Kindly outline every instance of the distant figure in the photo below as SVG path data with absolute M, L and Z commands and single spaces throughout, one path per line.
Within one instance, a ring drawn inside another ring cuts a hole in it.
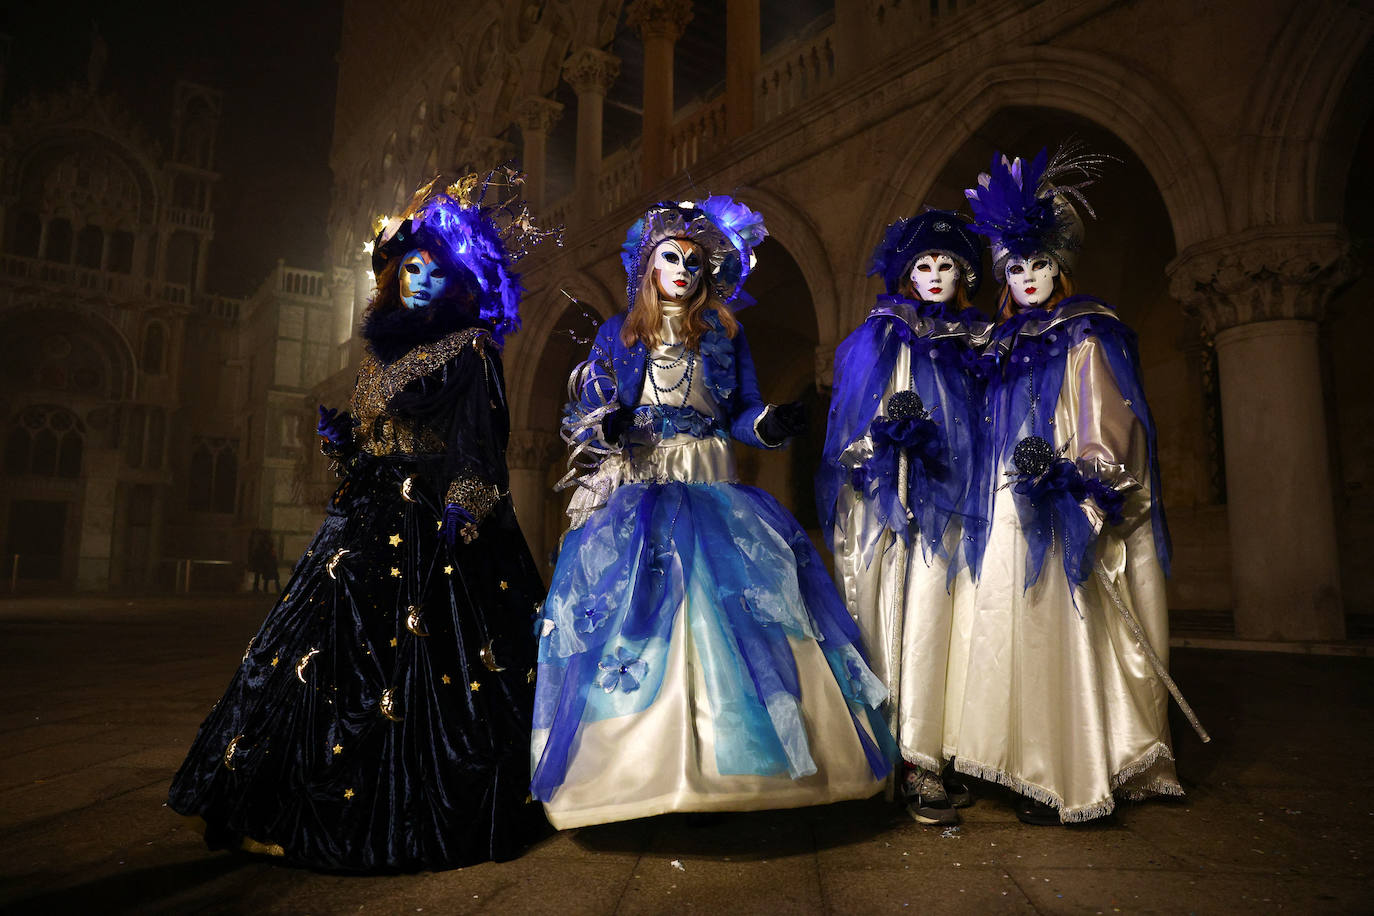
M 267 577 L 264 573 L 271 561 L 269 553 L 271 549 L 271 542 L 266 532 L 260 529 L 255 529 L 250 533 L 248 555 L 248 568 L 253 574 L 252 591 L 265 590 Z

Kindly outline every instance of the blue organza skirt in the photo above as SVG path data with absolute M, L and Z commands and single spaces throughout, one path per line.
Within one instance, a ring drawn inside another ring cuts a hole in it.
M 533 794 L 560 829 L 676 811 L 750 810 L 816 804 L 871 795 L 881 788 L 891 760 L 891 739 L 877 710 L 887 693 L 864 659 L 857 631 L 809 538 L 789 513 L 764 491 L 732 483 L 634 481 L 632 473 L 601 508 L 566 536 L 542 618 L 533 742 Z M 685 443 L 710 448 L 711 439 Z

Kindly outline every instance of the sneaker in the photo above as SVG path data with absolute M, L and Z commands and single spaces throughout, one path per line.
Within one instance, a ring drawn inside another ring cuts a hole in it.
M 912 769 L 905 775 L 903 790 L 907 812 L 916 822 L 927 825 L 952 826 L 960 823 L 960 816 L 952 804 L 939 776 L 927 770 Z

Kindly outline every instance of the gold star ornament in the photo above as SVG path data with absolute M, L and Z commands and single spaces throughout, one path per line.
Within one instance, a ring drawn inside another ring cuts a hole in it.
M 395 567 L 391 567 L 389 573 L 391 577 L 400 578 L 401 574 L 399 568 Z
M 499 588 L 504 591 L 509 588 L 508 582 L 502 579 L 499 583 Z
M 352 788 L 347 788 L 344 793 L 344 799 L 351 799 L 354 797 L 355 793 Z
M 342 753 L 343 748 L 341 744 L 336 744 L 333 746 L 332 751 L 334 755 L 338 755 Z
M 479 681 L 473 680 L 469 685 L 469 687 L 472 692 L 476 692 L 480 689 L 481 685 Z
M 400 545 L 403 540 L 398 532 L 390 536 L 388 540 L 391 546 L 395 547 Z
M 445 674 L 441 676 L 441 680 L 443 684 L 447 685 L 451 683 L 451 679 L 449 675 Z
M 454 568 L 452 565 L 447 565 L 443 567 L 444 574 L 448 575 L 452 575 Z

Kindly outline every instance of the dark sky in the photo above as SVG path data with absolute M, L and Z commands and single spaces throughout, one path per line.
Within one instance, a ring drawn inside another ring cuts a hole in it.
M 279 257 L 296 267 L 323 269 L 331 176 L 327 164 L 331 138 L 342 0 L 296 0 L 279 4 L 250 0 L 209 4 L 201 0 L 132 2 L 6 0 L 0 13 L 0 29 L 13 39 L 2 101 L 6 109 L 25 94 L 55 89 L 86 80 L 93 22 L 109 47 L 100 88 L 118 95 L 165 151 L 171 149 L 169 122 L 175 81 L 182 77 L 214 87 L 225 95 L 215 162 L 222 177 L 215 194 L 216 237 L 211 249 L 207 291 L 228 295 L 247 295 L 264 279 Z

